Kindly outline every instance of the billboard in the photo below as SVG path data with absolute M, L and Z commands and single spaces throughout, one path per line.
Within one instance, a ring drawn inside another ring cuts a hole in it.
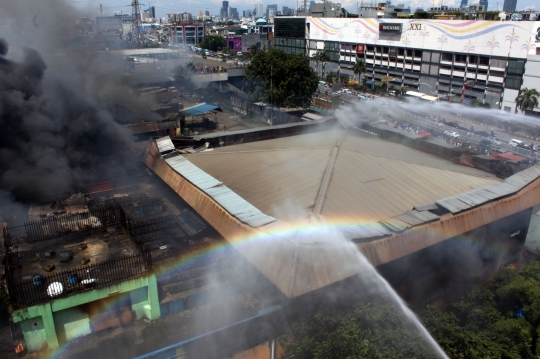
M 392 58 L 396 58 L 397 56 L 397 48 L 395 47 L 390 47 L 389 50 L 389 57 Z
M 388 33 L 401 33 L 402 31 L 402 24 L 400 23 L 380 23 L 379 26 L 379 32 Z
M 356 47 L 356 53 L 359 54 L 364 54 L 365 52 L 365 45 L 363 44 L 357 44 Z

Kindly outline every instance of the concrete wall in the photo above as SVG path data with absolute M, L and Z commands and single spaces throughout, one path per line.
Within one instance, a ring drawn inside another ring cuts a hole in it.
M 47 347 L 51 349 L 57 348 L 62 341 L 71 339 L 91 333 L 89 315 L 82 309 L 82 305 L 113 296 L 119 295 L 119 299 L 124 298 L 120 294 L 125 293 L 130 295 L 133 311 L 137 319 L 147 318 L 151 320 L 157 319 L 161 316 L 156 276 L 151 276 L 127 281 L 114 285 L 56 300 L 48 303 L 14 311 L 12 315 L 14 323 L 20 322 L 28 350 L 32 352 Z

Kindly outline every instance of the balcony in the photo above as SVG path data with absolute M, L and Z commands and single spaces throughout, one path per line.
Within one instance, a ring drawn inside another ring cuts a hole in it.
M 465 67 L 466 65 L 466 63 L 462 62 L 455 62 L 454 65 L 454 67 Z
M 479 69 L 489 70 L 488 69 L 488 65 L 485 65 L 481 64 L 476 67 Z
M 451 70 L 444 69 L 440 69 L 439 72 L 440 74 L 449 76 L 453 73 L 452 72 Z
M 413 70 L 416 71 L 420 71 L 421 68 L 420 65 L 413 65 Z
M 504 79 L 503 77 L 491 76 L 489 76 L 489 82 L 503 83 Z
M 447 65 L 452 65 L 452 61 L 445 61 L 441 60 L 440 63 L 440 64 Z
M 486 81 L 487 79 L 487 75 L 483 74 L 478 74 L 477 76 L 477 80 L 479 80 Z
M 381 61 L 381 66 L 388 66 L 389 62 L 387 61 Z
M 366 54 L 369 55 L 373 56 L 374 55 L 374 51 L 367 51 Z
M 397 63 L 396 66 L 398 68 L 404 68 L 404 67 L 403 63 Z
M 454 70 L 453 75 L 454 77 L 463 78 L 465 75 L 464 71 L 458 71 Z
M 416 61 L 420 62 L 422 60 L 421 57 L 414 57 L 413 60 Z
M 374 64 L 374 60 L 372 59 L 367 58 L 366 61 L 366 63 L 373 64 Z
M 469 73 L 468 74 L 467 72 L 466 77 L 470 79 L 474 79 L 476 78 L 476 74 L 473 72 Z
M 492 68 L 491 66 L 490 71 L 497 71 L 504 72 L 505 70 L 505 68 L 493 67 Z

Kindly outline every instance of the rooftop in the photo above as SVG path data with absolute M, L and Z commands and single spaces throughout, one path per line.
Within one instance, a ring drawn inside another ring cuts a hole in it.
M 213 151 L 184 155 L 190 162 L 226 185 L 237 194 L 265 214 L 283 220 L 291 219 L 290 208 L 294 209 L 295 216 L 309 217 L 313 212 L 329 218 L 337 217 L 348 220 L 380 221 L 399 215 L 415 207 L 430 204 L 439 199 L 500 182 L 499 178 L 480 170 L 468 167 L 398 144 L 360 133 L 343 130 L 331 131 L 218 148 Z

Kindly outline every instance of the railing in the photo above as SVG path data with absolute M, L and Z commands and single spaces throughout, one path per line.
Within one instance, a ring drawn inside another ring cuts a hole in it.
M 127 228 L 126 216 L 124 210 L 115 201 L 111 201 L 97 205 L 86 213 L 78 214 L 73 214 L 57 216 L 39 221 L 28 222 L 24 224 L 26 235 L 25 242 L 33 242 L 42 240 L 56 236 L 76 232 L 83 232 L 120 224 Z M 6 231 L 3 236 L 6 237 Z M 10 241 L 7 245 L 11 245 Z
M 481 141 L 486 139 L 486 137 L 475 134 L 469 131 L 466 131 L 449 126 L 448 126 L 443 123 L 436 123 L 433 121 L 417 115 L 407 113 L 403 113 L 402 117 L 420 124 L 427 128 L 433 129 L 441 132 L 448 131 L 452 131 L 456 132 L 461 136 L 459 137 L 471 140 L 477 143 Z M 509 151 L 525 157 L 530 158 L 540 159 L 540 153 L 534 152 L 530 150 L 518 147 L 513 147 L 506 143 L 501 143 L 495 146 L 500 149 L 505 151 Z
M 45 276 L 37 274 L 30 280 L 20 280 L 14 277 L 10 270 L 7 274 L 7 282 L 12 304 L 16 307 L 25 307 L 42 303 L 95 289 L 101 288 L 150 273 L 152 269 L 152 262 L 151 253 L 145 252 L 108 260 L 103 262 L 64 271 Z

